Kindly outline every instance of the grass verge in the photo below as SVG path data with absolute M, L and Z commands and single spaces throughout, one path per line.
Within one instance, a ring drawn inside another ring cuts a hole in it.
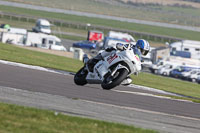
M 16 133 L 95 133 L 129 133 L 135 132 L 140 133 L 154 133 L 157 131 L 148 130 L 120 124 L 112 123 L 101 121 L 84 118 L 76 117 L 69 116 L 58 113 L 59 114 L 55 114 L 55 112 L 43 110 L 36 109 L 32 108 L 13 105 L 8 104 L 0 103 L 0 132 L 5 133 L 15 132 Z
M 66 39 L 76 41 L 86 40 L 86 38 L 72 35 L 56 34 L 55 35 L 63 39 Z
M 35 65 L 44 67 L 51 68 L 68 71 L 73 72 L 74 72 L 80 69 L 82 65 L 83 65 L 81 61 L 74 59 L 69 58 L 61 56 L 58 56 L 50 54 L 34 51 L 21 48 L 17 47 L 13 45 L 4 44 L 0 43 L 0 59 L 9 61 L 18 62 L 26 64 Z
M 161 22 L 172 23 L 176 23 L 182 25 L 190 25 L 190 26 L 194 25 L 199 26 L 199 12 L 200 10 L 197 8 L 192 8 L 188 6 L 184 5 L 182 5 L 184 2 L 180 0 L 178 6 L 177 4 L 175 5 L 169 1 L 170 5 L 164 4 L 158 4 L 156 1 L 151 4 L 145 3 L 138 1 L 135 3 L 130 1 L 126 3 L 127 2 L 121 2 L 125 0 L 112 0 L 106 1 L 87 0 L 81 1 L 83 0 L 55 0 L 57 1 L 51 0 L 5 0 L 7 1 L 11 1 L 30 4 L 56 8 L 61 9 L 65 9 L 70 10 L 87 12 L 99 14 L 105 14 L 113 16 L 120 16 L 129 18 L 133 18 L 141 20 L 147 20 Z M 194 6 L 199 4 L 190 2 L 190 4 Z
M 155 75 L 148 73 L 141 73 L 137 76 L 132 75 L 133 81 L 134 84 L 146 86 L 166 91 L 183 95 L 188 96 L 199 98 L 200 98 L 200 85 L 190 82 L 180 80 L 172 78 L 160 76 L 159 75 Z M 196 101 L 198 101 L 197 99 Z M 200 99 L 199 100 L 200 102 Z
M 55 19 L 69 21 L 79 23 L 86 23 L 84 24 L 90 23 L 93 25 L 98 25 L 116 28 L 121 29 L 134 30 L 132 31 L 144 32 L 153 34 L 164 35 L 169 36 L 182 38 L 187 39 L 196 40 L 200 40 L 199 35 L 200 33 L 198 32 L 189 31 L 176 29 L 166 28 L 162 27 L 152 26 L 140 24 L 133 23 L 123 22 L 118 21 L 101 19 L 97 18 L 93 18 L 81 16 L 69 15 L 65 14 L 48 12 L 33 10 L 28 9 L 11 7 L 7 6 L 2 6 L 1 4 L 0 9 L 0 11 L 13 13 L 17 14 L 21 14 L 28 15 L 36 16 L 44 18 L 53 18 Z

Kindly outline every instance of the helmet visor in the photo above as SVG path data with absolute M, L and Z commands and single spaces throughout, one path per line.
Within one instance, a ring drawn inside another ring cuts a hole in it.
M 141 49 L 141 54 L 145 56 L 148 54 L 148 51 L 143 49 Z

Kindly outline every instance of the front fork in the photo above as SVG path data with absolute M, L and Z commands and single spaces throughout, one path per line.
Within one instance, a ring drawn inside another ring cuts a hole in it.
M 124 68 L 128 70 L 129 73 L 129 69 L 126 67 L 120 64 L 118 64 L 116 68 L 115 66 L 115 69 L 112 71 L 111 76 L 115 76 L 113 75 L 115 74 L 117 70 Z
M 107 82 L 108 82 L 112 81 L 115 77 L 117 75 L 115 75 L 117 71 L 118 70 L 124 68 L 128 70 L 128 71 L 130 70 L 126 67 L 120 64 L 118 64 L 113 71 L 109 70 L 109 72 L 105 75 L 104 79 L 105 77 Z

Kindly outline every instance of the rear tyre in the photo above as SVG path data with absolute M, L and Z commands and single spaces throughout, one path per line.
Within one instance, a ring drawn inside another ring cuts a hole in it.
M 128 73 L 127 69 L 123 68 L 118 70 L 117 71 L 115 74 L 112 78 L 112 80 L 108 80 L 111 78 L 110 75 L 106 76 L 104 80 L 101 85 L 103 89 L 108 90 L 109 90 L 121 84 L 122 81 L 127 77 Z
M 86 77 L 88 73 L 87 71 L 84 71 L 84 67 L 82 68 L 75 74 L 74 79 L 74 83 L 77 85 L 83 86 L 83 85 L 87 84 Z

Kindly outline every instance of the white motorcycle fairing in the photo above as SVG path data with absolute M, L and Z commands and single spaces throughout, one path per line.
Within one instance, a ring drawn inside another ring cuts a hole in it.
M 128 50 L 121 51 L 117 51 L 111 52 L 111 54 L 105 57 L 104 60 L 99 61 L 94 67 L 93 70 L 93 72 L 89 72 L 86 77 L 87 82 L 90 84 L 100 84 L 104 81 L 105 75 L 109 73 L 112 77 L 117 71 L 118 70 L 124 68 L 128 71 L 128 75 L 130 75 L 141 70 L 141 63 L 139 58 L 134 54 L 132 49 L 128 49 Z

